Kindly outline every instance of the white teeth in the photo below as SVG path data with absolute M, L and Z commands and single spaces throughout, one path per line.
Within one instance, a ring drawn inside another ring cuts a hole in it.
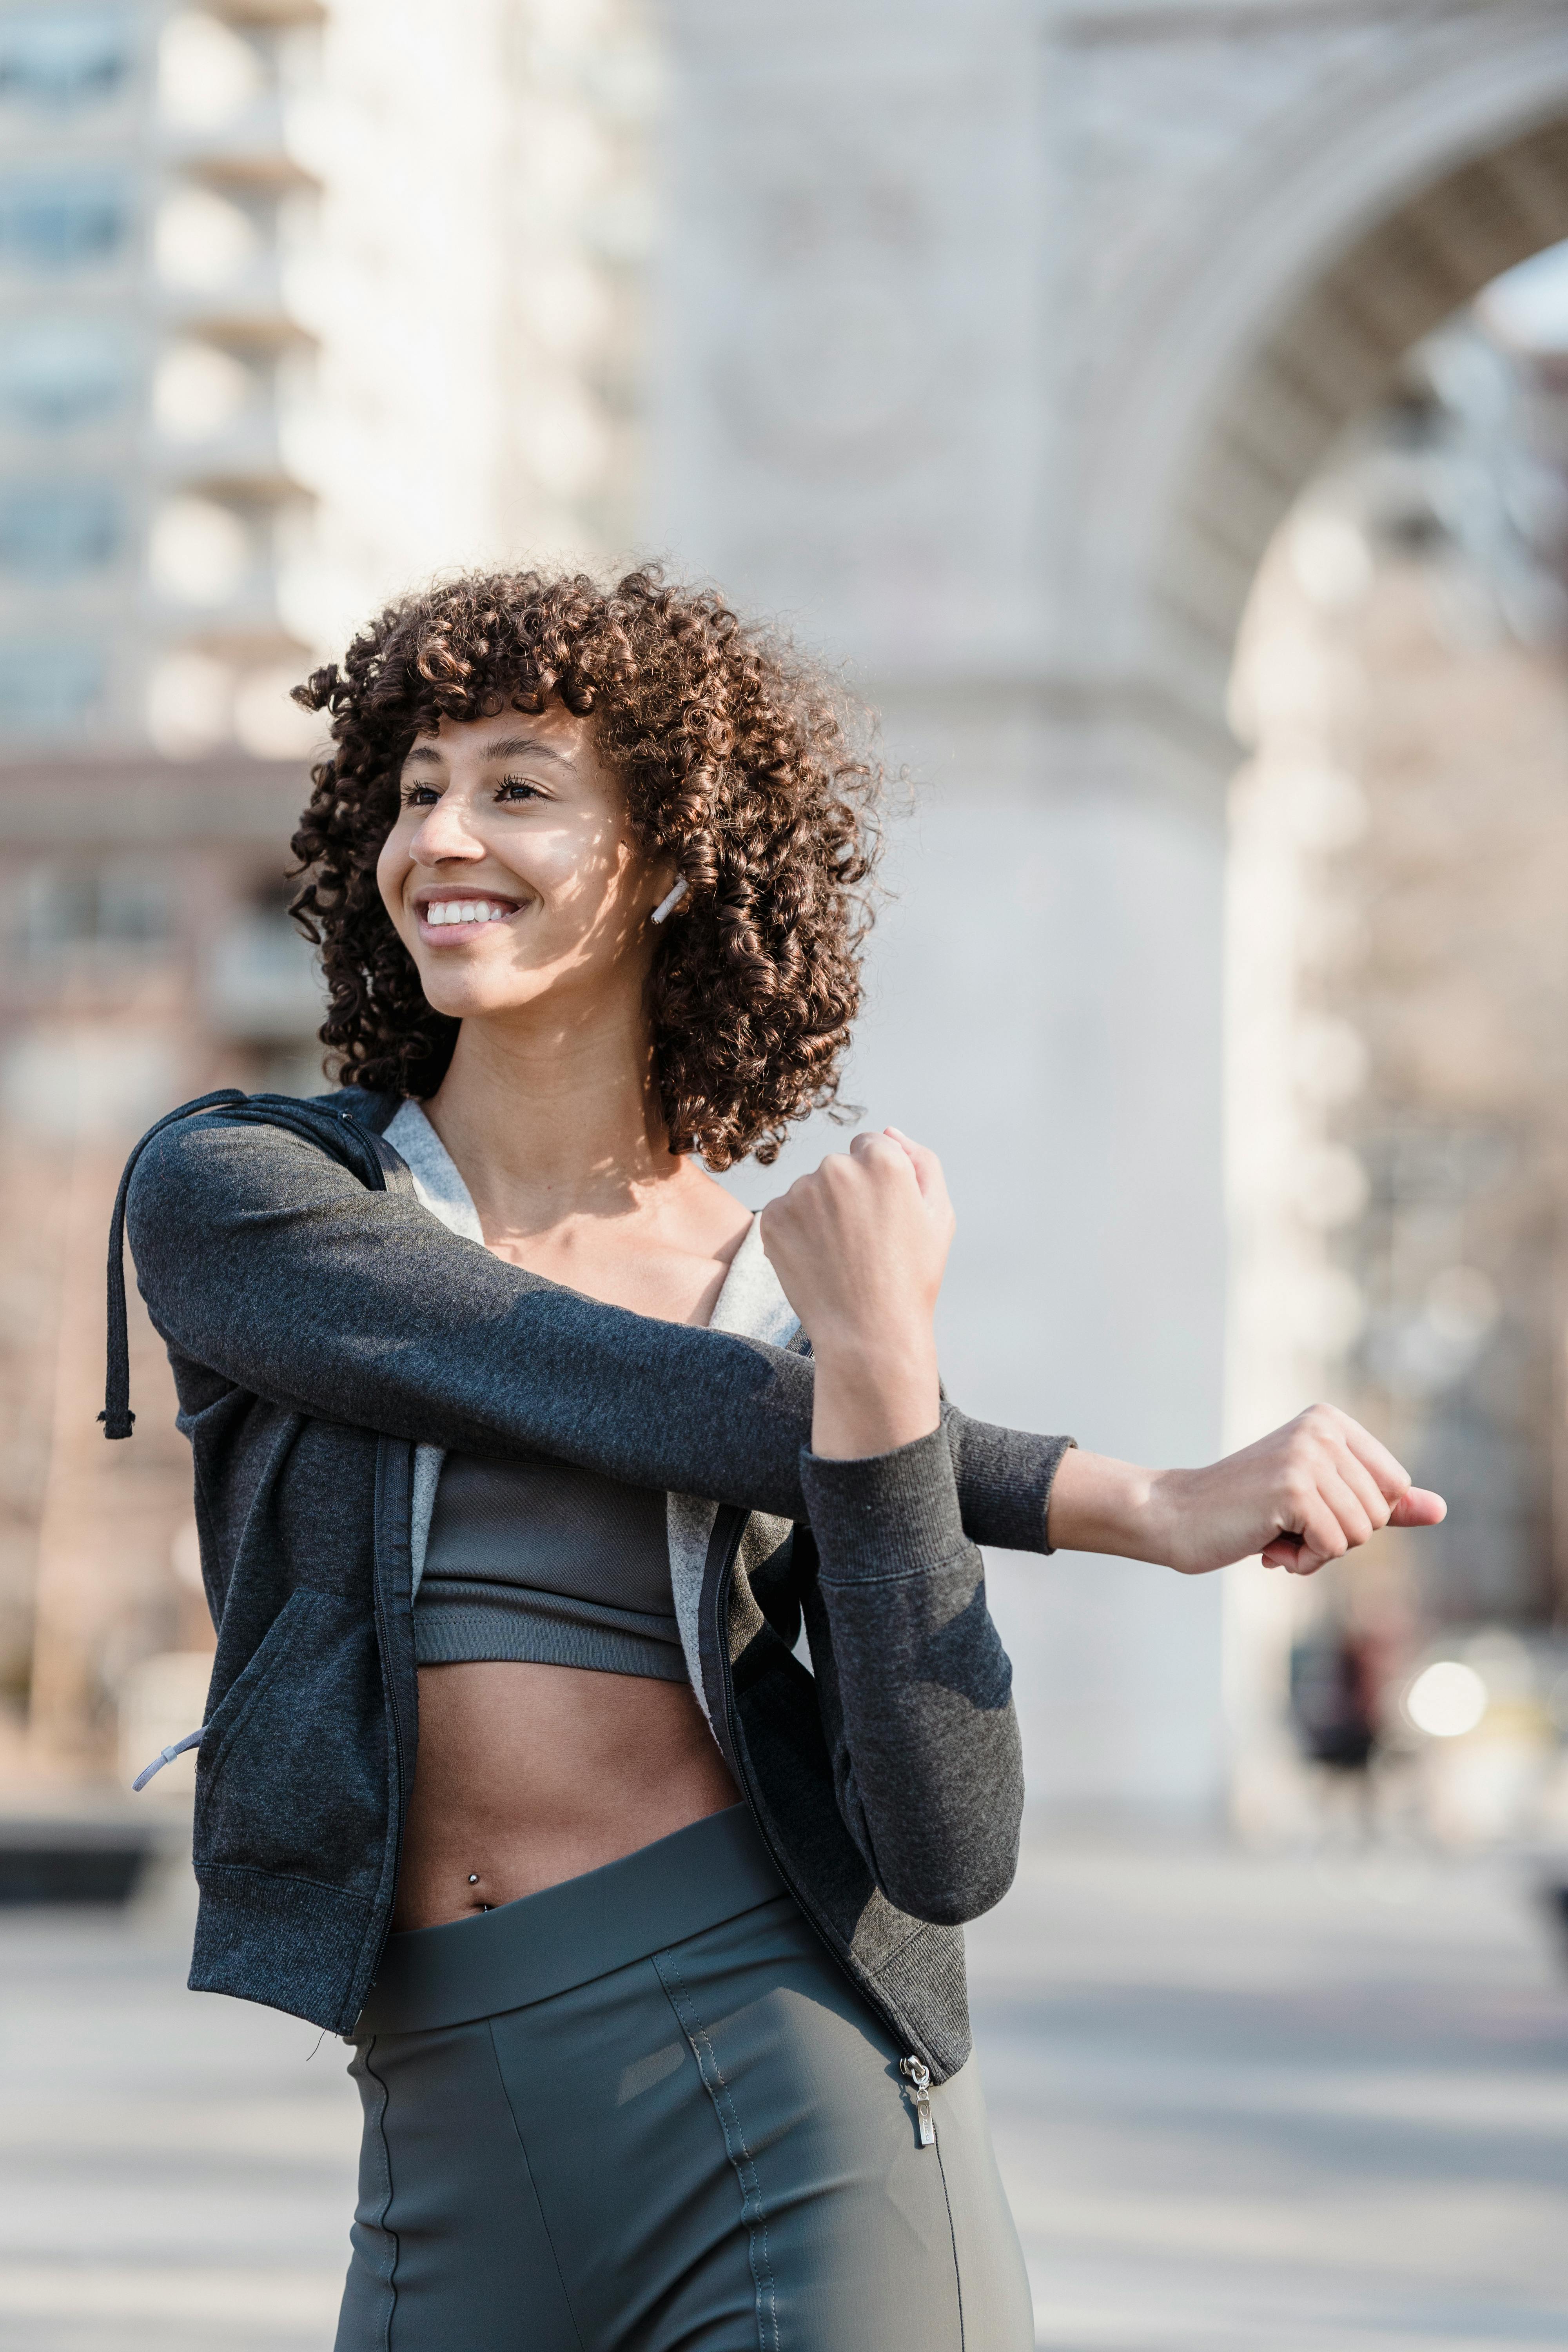
M 427 901 L 423 910 L 426 922 L 432 927 L 504 920 L 510 910 L 505 907 L 484 900 L 475 901 Z

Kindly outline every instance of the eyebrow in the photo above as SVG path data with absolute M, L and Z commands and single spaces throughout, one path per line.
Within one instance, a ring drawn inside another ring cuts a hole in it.
M 531 737 L 516 737 L 500 740 L 485 747 L 485 758 L 529 757 L 546 760 L 567 769 L 573 764 L 568 758 L 547 744 Z M 446 757 L 435 745 L 415 745 L 405 756 L 404 765 L 444 765 Z

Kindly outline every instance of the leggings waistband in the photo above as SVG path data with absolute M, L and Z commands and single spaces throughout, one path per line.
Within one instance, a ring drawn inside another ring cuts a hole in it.
M 595 1870 L 472 1917 L 391 1936 L 353 2037 L 433 2030 L 501 2013 L 545 2000 L 702 1932 L 786 1892 L 747 1806 L 738 1803 Z

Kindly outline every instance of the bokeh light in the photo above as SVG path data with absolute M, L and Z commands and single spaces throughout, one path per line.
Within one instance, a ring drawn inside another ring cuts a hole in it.
M 1419 1674 L 1406 1696 L 1405 1709 L 1415 1728 L 1436 1738 L 1461 1737 L 1478 1727 L 1487 1709 L 1488 1694 L 1485 1683 L 1473 1668 L 1458 1661 L 1436 1661 Z

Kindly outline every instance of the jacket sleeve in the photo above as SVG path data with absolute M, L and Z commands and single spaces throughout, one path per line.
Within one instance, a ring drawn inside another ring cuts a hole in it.
M 1016 1873 L 1024 1790 L 1021 1748 L 1013 1699 L 1011 1665 L 987 1609 L 982 1558 L 964 1532 L 950 1449 L 941 1430 L 885 1455 L 844 1461 L 803 1454 L 802 1480 L 820 1568 L 805 1603 L 806 1624 L 840 1812 L 883 1894 L 900 1909 L 927 1922 L 953 1925 L 979 1916 L 1002 1898 Z
M 741 1337 L 680 1326 L 603 1305 L 519 1268 L 450 1232 L 408 1193 L 369 1192 L 352 1172 L 285 1128 L 224 1120 L 220 1112 L 184 1118 L 155 1134 L 140 1157 L 128 1192 L 127 1228 L 141 1289 L 155 1326 L 173 1349 L 236 1386 L 306 1413 L 454 1450 L 497 1455 L 536 1450 L 617 1477 L 799 1520 L 806 1517 L 799 1460 L 811 1426 L 810 1361 Z M 949 1411 L 942 1426 L 965 1524 L 979 1541 L 1044 1552 L 1049 1483 L 1066 1442 L 996 1428 Z

